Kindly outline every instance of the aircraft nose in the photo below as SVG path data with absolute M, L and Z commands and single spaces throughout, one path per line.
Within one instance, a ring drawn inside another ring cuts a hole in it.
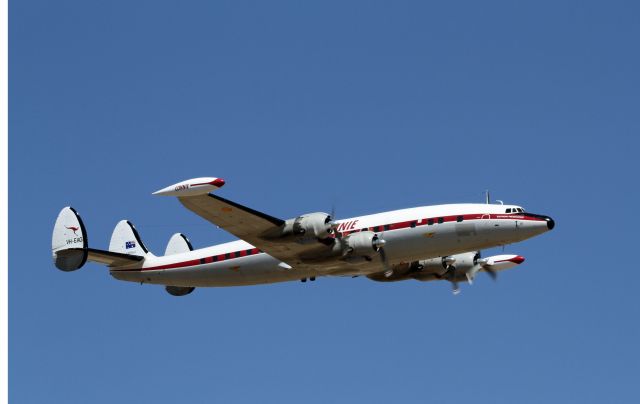
M 536 219 L 537 223 L 536 229 L 537 228 L 539 228 L 538 225 L 542 225 L 541 221 L 545 221 L 547 226 L 547 230 L 552 230 L 555 226 L 555 222 L 551 217 L 544 215 L 529 213 L 528 212 L 523 214 L 526 216 Z
M 548 229 L 551 230 L 555 227 L 555 222 L 552 218 L 547 216 L 546 218 L 547 224 Z

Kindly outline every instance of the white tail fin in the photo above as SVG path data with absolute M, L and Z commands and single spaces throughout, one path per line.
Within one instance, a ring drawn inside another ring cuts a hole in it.
M 133 224 L 126 220 L 121 220 L 114 229 L 110 242 L 109 251 L 124 254 L 140 256 L 146 256 L 149 252 L 147 248 L 146 248 Z
M 88 247 L 88 238 L 86 229 L 78 213 L 72 207 L 66 207 L 61 210 L 55 223 L 52 238 L 52 254 L 55 266 L 62 271 L 73 271 L 82 267 L 87 261 L 91 261 L 101 263 L 113 267 L 128 265 L 134 265 L 143 261 L 146 253 L 138 254 L 138 249 L 130 253 L 124 254 L 120 252 L 115 252 L 96 249 Z M 144 247 L 140 241 L 134 244 Z
M 170 255 L 182 253 L 192 251 L 193 247 L 187 237 L 181 233 L 175 233 L 169 241 L 165 251 L 165 256 Z
M 84 225 L 80 217 L 74 209 L 70 207 L 65 207 L 60 212 L 55 223 L 52 238 L 52 253 L 55 266 L 59 269 L 65 271 L 72 271 L 78 269 L 84 265 L 87 260 L 88 255 L 87 250 L 88 246 L 88 242 Z

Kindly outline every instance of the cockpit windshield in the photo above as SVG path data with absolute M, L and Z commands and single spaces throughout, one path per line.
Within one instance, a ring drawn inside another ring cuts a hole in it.
M 525 212 L 523 208 L 519 207 L 516 207 L 512 208 L 508 208 L 506 209 L 506 213 L 523 213 Z

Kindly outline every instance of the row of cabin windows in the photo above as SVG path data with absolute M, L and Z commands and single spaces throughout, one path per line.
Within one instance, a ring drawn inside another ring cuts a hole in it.
M 430 226 L 435 223 L 435 219 L 427 219 L 427 224 Z M 418 222 L 414 220 L 410 225 L 412 229 L 416 227 L 418 224 Z M 464 220 L 464 216 L 457 216 L 456 219 L 457 222 L 461 222 Z M 440 217 L 436 220 L 438 220 L 438 224 L 440 224 L 444 223 L 444 217 Z M 373 231 L 378 231 L 377 229 L 381 228 L 379 227 L 381 226 L 377 226 L 373 228 Z M 389 226 L 384 226 L 386 231 L 387 230 Z
M 460 215 L 456 217 L 456 221 L 458 222 L 462 222 L 464 220 L 464 216 Z M 442 217 L 437 218 L 437 224 L 441 224 L 444 222 L 444 218 Z M 433 225 L 434 223 L 434 219 L 428 219 L 427 222 L 428 225 Z M 414 226 L 412 225 L 412 227 L 416 227 Z
M 242 257 L 242 251 L 236 251 L 238 252 L 226 253 L 224 255 L 224 260 L 235 258 Z M 249 249 L 244 251 L 245 255 L 243 256 L 248 256 L 250 255 L 257 254 L 261 251 L 254 251 L 254 249 Z M 217 262 L 222 260 L 219 259 L 219 255 L 211 256 L 212 262 Z
M 381 231 L 382 228 L 386 231 L 390 229 L 390 225 L 385 225 L 383 226 L 376 226 L 372 227 L 372 231 L 377 232 Z M 432 225 L 434 224 L 436 219 L 431 218 L 426 220 L 428 225 Z M 418 222 L 417 221 L 412 221 L 410 224 L 411 229 L 416 227 Z M 439 217 L 438 219 L 437 217 L 437 223 L 440 224 L 444 223 L 444 219 L 443 217 Z M 457 222 L 462 222 L 465 218 L 461 215 L 456 218 Z M 363 231 L 367 231 L 368 229 L 369 228 L 364 228 L 360 230 Z

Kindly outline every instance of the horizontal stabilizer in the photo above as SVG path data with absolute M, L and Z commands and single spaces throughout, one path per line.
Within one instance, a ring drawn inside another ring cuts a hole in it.
M 99 263 L 112 267 L 122 266 L 137 263 L 143 260 L 144 256 L 133 255 L 114 252 L 90 248 L 71 248 L 60 251 L 56 255 L 61 259 L 68 257 L 88 255 L 86 260 Z

